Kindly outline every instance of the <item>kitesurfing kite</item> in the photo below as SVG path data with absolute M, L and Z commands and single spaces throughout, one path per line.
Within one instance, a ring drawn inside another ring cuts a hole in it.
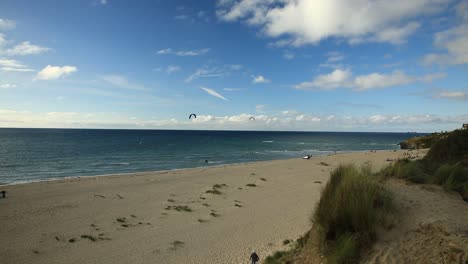
M 196 114 L 193 113 L 189 115 L 189 119 L 192 119 L 192 117 L 196 119 L 197 118 Z
M 250 117 L 249 120 L 255 120 L 255 118 L 254 117 Z

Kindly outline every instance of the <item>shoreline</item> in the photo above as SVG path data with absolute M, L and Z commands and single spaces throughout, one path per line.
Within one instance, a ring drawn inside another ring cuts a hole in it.
M 177 170 L 127 174 L 123 175 L 95 176 L 33 183 L 2 186 L 2 190 L 7 191 L 7 199 L 0 199 L 2 210 L 0 232 L 3 238 L 0 242 L 0 254 L 7 263 L 61 263 L 66 260 L 70 263 L 92 262 L 105 264 L 120 263 L 242 263 L 254 248 L 262 259 L 276 251 L 288 248 L 282 242 L 287 239 L 295 240 L 304 234 L 311 226 L 310 215 L 332 170 L 341 164 L 371 165 L 374 171 L 389 163 L 388 158 L 395 159 L 403 157 L 404 150 L 392 151 L 358 152 L 313 157 L 309 160 L 293 159 L 222 165 Z
M 167 173 L 175 171 L 210 168 L 222 167 L 229 166 L 246 165 L 254 163 L 270 162 L 287 160 L 291 160 L 302 159 L 302 157 L 293 157 L 289 158 L 283 158 L 267 160 L 262 160 L 245 162 L 231 163 L 221 164 L 206 166 L 192 167 L 184 168 L 180 168 L 161 170 L 137 171 L 133 172 L 111 173 L 100 174 L 92 175 L 88 175 L 68 176 L 61 178 L 49 178 L 33 180 L 25 181 L 19 181 L 8 183 L 4 183 L 0 182 L 0 187 L 20 185 L 29 184 L 35 184 L 47 182 L 66 181 L 77 179 L 82 179 L 98 177 L 126 176 L 140 174 L 154 173 L 156 174 Z M 363 153 L 371 151 L 375 150 L 349 150 L 351 151 L 344 150 L 346 151 L 336 151 L 336 154 L 332 154 L 333 151 L 327 151 L 330 153 L 319 155 L 311 156 L 311 159 L 319 157 L 336 155 L 354 153 Z M 376 150 L 378 152 L 395 151 L 390 149 L 385 149 L 381 150 Z M 402 151 L 402 149 L 396 149 L 396 151 Z

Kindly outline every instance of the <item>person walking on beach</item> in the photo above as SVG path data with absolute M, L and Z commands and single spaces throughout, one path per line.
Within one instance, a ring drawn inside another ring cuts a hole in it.
M 251 256 L 250 254 L 250 259 L 252 264 L 256 264 L 259 260 L 259 256 L 256 254 L 255 250 L 253 250 Z

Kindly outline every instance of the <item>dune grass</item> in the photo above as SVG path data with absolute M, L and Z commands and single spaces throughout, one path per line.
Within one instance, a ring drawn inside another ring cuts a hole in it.
M 392 177 L 401 178 L 416 183 L 428 183 L 441 185 L 447 190 L 451 190 L 460 193 L 465 201 L 468 201 L 468 130 L 455 130 L 447 134 L 442 138 L 433 143 L 431 148 L 426 156 L 422 160 L 411 161 L 406 159 L 397 161 L 383 169 L 380 174 L 386 177 Z
M 358 263 L 361 252 L 372 244 L 376 238 L 376 230 L 377 226 L 386 223 L 388 214 L 392 211 L 390 194 L 378 184 L 376 177 L 371 173 L 369 168 L 365 168 L 357 169 L 353 164 L 339 167 L 332 172 L 330 179 L 323 191 L 319 202 L 312 217 L 319 238 L 321 251 L 324 253 L 330 263 Z

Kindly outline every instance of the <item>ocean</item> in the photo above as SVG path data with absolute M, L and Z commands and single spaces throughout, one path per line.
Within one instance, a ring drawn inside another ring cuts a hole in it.
M 398 143 L 404 140 L 422 134 L 406 133 L 366 133 L 344 132 L 278 132 L 256 131 L 193 131 L 171 130 L 109 130 L 87 129 L 25 129 L 4 128 L 0 130 L 0 184 L 18 183 L 69 177 L 177 169 L 279 159 L 298 158 L 307 154 L 315 156 L 338 152 L 399 149 Z

